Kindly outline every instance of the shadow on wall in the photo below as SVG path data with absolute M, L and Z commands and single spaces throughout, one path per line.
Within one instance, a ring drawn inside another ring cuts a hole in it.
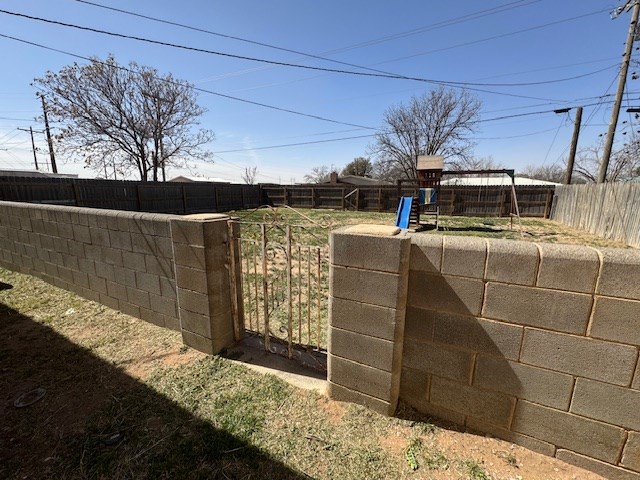
M 518 435 L 509 431 L 514 417 L 516 397 L 521 397 L 524 388 L 516 371 L 523 331 L 523 326 L 506 324 L 481 318 L 485 287 L 483 278 L 486 255 L 484 240 L 469 239 L 468 242 L 477 246 L 477 251 L 466 245 L 467 254 L 448 257 L 443 271 L 443 237 L 416 236 L 412 239 L 400 393 L 400 399 L 425 414 L 479 431 L 486 432 L 514 441 Z M 541 396 L 550 397 L 545 385 L 539 385 Z
M 297 479 L 308 478 L 276 461 L 243 440 L 202 420 L 169 399 L 86 350 L 72 343 L 51 329 L 0 303 L 0 416 L 3 420 L 0 432 L 0 478 L 64 478 L 68 477 L 151 478 L 243 478 L 248 476 Z M 20 395 L 37 388 L 46 388 L 46 396 L 26 408 L 16 408 L 13 403 Z

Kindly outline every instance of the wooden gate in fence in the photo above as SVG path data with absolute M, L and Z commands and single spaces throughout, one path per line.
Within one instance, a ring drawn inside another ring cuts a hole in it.
M 236 315 L 236 330 L 255 334 L 262 339 L 265 350 L 272 352 L 284 351 L 290 359 L 296 350 L 325 352 L 327 344 L 329 247 L 328 238 L 331 225 L 329 217 L 319 222 L 301 214 L 296 215 L 296 221 L 286 220 L 275 207 L 259 210 L 264 213 L 261 219 L 246 220 L 240 220 L 239 232 L 230 244 L 235 258 L 239 262 L 241 275 L 234 281 L 242 290 L 244 319 Z

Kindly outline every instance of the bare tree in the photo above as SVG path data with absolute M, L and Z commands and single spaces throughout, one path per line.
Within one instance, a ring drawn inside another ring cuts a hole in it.
M 564 182 L 566 171 L 566 167 L 559 163 L 555 163 L 547 165 L 527 165 L 519 174 L 529 178 L 552 182 L 559 183 Z
M 241 177 L 242 177 L 243 182 L 248 185 L 251 185 L 255 184 L 256 179 L 258 170 L 256 165 L 252 167 L 246 167 L 244 172 Z
M 310 183 L 321 183 L 329 181 L 331 174 L 333 170 L 333 165 L 330 169 L 327 165 L 321 165 L 323 166 L 313 167 L 311 173 L 304 175 L 305 182 Z
M 634 140 L 613 152 L 612 153 L 607 174 L 607 182 L 623 181 L 640 175 L 640 140 Z M 603 146 L 600 142 L 597 145 L 579 150 L 575 163 L 574 170 L 577 179 L 589 183 L 596 183 L 600 164 Z
M 191 85 L 168 74 L 161 77 L 156 70 L 133 62 L 125 67 L 119 65 L 112 55 L 103 61 L 95 57 L 86 65 L 72 64 L 61 69 L 58 73 L 49 72 L 33 81 L 39 94 L 47 96 L 50 118 L 61 123 L 62 128 L 58 138 L 60 151 L 82 158 L 88 168 L 101 171 L 107 166 L 125 175 L 136 172 L 140 179 L 157 181 L 160 173 L 165 181 L 165 169 L 169 166 L 188 166 L 188 160 L 211 160 L 211 153 L 203 147 L 213 139 L 212 131 L 196 128 L 204 111 L 196 102 L 196 96 Z
M 352 161 L 345 166 L 341 173 L 342 176 L 348 175 L 352 175 L 366 177 L 371 177 L 373 173 L 373 166 L 369 158 L 365 157 L 357 157 Z
M 462 158 L 448 162 L 447 169 L 457 171 L 466 170 L 490 170 L 505 169 L 504 165 L 494 160 L 490 155 L 486 157 L 470 157 Z
M 475 130 L 481 106 L 480 101 L 466 91 L 456 91 L 440 87 L 419 97 L 412 97 L 408 105 L 401 104 L 388 108 L 384 115 L 386 131 L 376 135 L 376 142 L 370 149 L 377 159 L 377 163 L 384 163 L 376 169 L 395 175 L 399 178 L 416 179 L 416 167 L 417 157 L 421 155 L 442 155 L 450 163 L 469 158 L 474 143 L 470 136 Z

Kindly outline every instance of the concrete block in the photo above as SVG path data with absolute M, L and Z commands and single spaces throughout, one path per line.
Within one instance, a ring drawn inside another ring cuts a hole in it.
M 403 348 L 403 366 L 409 368 L 441 376 L 464 383 L 468 383 L 470 378 L 473 359 L 473 353 L 451 348 L 432 343 L 421 343 L 406 339 Z
M 115 275 L 113 266 L 105 263 L 99 262 L 95 262 L 95 267 L 96 275 L 107 280 L 111 281 L 115 281 Z
M 407 401 L 412 400 L 420 402 L 426 402 L 427 400 L 429 391 L 430 375 L 422 371 L 406 368 L 402 368 L 400 386 L 400 399 Z
M 466 421 L 466 425 L 470 430 L 487 434 L 518 445 L 541 454 L 549 456 L 554 456 L 556 449 L 554 445 L 540 440 L 499 427 L 473 417 L 467 417 Z
M 157 295 L 161 294 L 159 278 L 158 276 L 139 271 L 135 273 L 135 277 L 136 287 L 141 290 Z
M 435 235 L 416 234 L 410 236 L 411 240 L 410 259 L 410 270 L 424 271 L 432 273 L 437 273 L 441 271 L 443 250 L 443 236 Z
M 640 301 L 626 300 L 603 297 L 596 297 L 593 318 L 590 331 L 590 336 L 640 346 Z
M 190 268 L 177 265 L 176 268 L 176 277 L 177 285 L 181 288 L 205 294 L 208 294 L 207 272 L 203 270 Z
M 145 255 L 145 262 L 147 274 L 148 273 L 154 274 L 163 277 L 174 278 L 174 272 L 173 257 L 170 258 L 158 257 L 151 255 Z
M 604 248 L 600 250 L 603 261 L 602 267 L 596 293 L 602 295 L 640 300 L 640 251 L 636 249 L 612 249 Z
M 342 358 L 329 353 L 328 358 L 328 381 L 330 382 L 388 402 L 393 403 L 394 399 L 391 398 L 391 389 L 392 377 L 391 373 L 387 372 Z
M 214 355 L 218 353 L 214 348 L 212 339 L 197 334 L 183 329 L 182 334 L 183 343 L 186 345 L 199 351 L 210 355 Z
M 73 279 L 73 283 L 82 287 L 85 288 L 89 289 L 90 287 L 88 274 L 81 272 L 75 271 L 72 271 Z
M 520 361 L 532 365 L 619 385 L 626 386 L 630 384 L 635 366 L 637 353 L 634 347 L 576 336 L 526 328 Z
M 141 253 L 132 252 L 126 251 L 122 251 L 123 265 L 129 269 L 141 272 L 145 272 L 146 268 L 145 255 Z
M 183 331 L 185 330 L 191 332 L 197 333 L 197 334 L 208 338 L 212 338 L 211 321 L 210 316 L 190 312 L 186 310 L 180 310 L 180 324 Z
M 431 382 L 430 395 L 429 400 L 432 404 L 474 417 L 500 427 L 507 428 L 510 423 L 515 399 L 503 394 L 485 391 L 447 379 L 433 376 Z
M 98 295 L 99 301 L 102 305 L 105 305 L 113 310 L 118 310 L 118 299 L 116 298 L 111 297 L 108 295 L 100 294 Z
M 95 245 L 91 245 L 87 244 L 84 249 L 85 253 L 85 257 L 90 260 L 97 262 L 103 262 L 103 254 L 102 249 L 105 248 Z
M 393 361 L 394 343 L 391 341 L 351 332 L 333 327 L 329 327 L 328 349 L 334 355 L 389 372 L 393 372 Z
M 57 272 L 57 276 L 66 282 L 70 284 L 74 284 L 75 282 L 74 281 L 73 270 L 66 268 L 60 265 L 58 265 Z
M 102 278 L 92 275 L 88 276 L 89 283 L 89 287 L 92 291 L 107 295 L 108 293 L 107 289 L 106 280 Z
M 170 220 L 168 215 L 165 215 L 166 219 L 157 219 L 154 223 L 154 235 L 157 236 L 165 237 L 169 238 L 171 236 L 170 225 Z
M 72 239 L 74 238 L 72 225 L 68 223 L 58 223 L 57 226 L 57 236 L 58 236 L 65 239 Z
M 331 270 L 332 279 L 330 295 L 339 298 L 392 308 L 398 307 L 398 294 L 402 285 L 400 276 L 395 274 L 341 267 L 332 265 Z
M 86 243 L 92 243 L 90 232 L 90 230 L 87 226 L 81 225 L 73 225 L 73 234 L 74 240 L 79 242 Z
M 208 316 L 210 315 L 209 302 L 209 297 L 204 294 L 194 292 L 180 288 L 178 288 L 178 302 L 180 310 L 187 310 L 194 313 L 197 313 Z
M 24 231 L 30 231 L 34 230 L 32 228 L 31 221 L 29 217 L 23 215 L 19 217 L 19 221 L 20 229 Z
M 473 385 L 483 389 L 497 391 L 543 405 L 562 410 L 569 410 L 574 381 L 572 376 L 499 358 L 481 355 L 476 359 L 476 364 Z
M 141 318 L 140 307 L 124 301 L 119 301 L 119 306 L 118 310 L 123 313 L 130 316 L 137 318 Z
M 204 247 L 204 222 L 192 220 L 172 220 L 170 223 L 171 238 L 174 243 L 179 243 L 188 245 Z
M 329 299 L 330 325 L 341 329 L 389 340 L 393 340 L 397 318 L 397 313 L 396 309 L 376 306 L 338 298 L 330 297 Z
M 465 315 L 480 315 L 484 290 L 484 284 L 481 280 L 466 278 L 436 275 L 412 270 L 409 274 L 408 295 L 408 305 L 421 308 Z
M 105 246 L 110 246 L 109 230 L 98 228 L 90 228 L 90 238 L 91 242 L 87 242 L 94 245 Z
M 223 316 L 216 316 L 212 318 L 212 334 L 213 348 L 216 353 L 218 353 L 224 349 L 232 346 L 235 342 L 235 341 L 230 312 Z
M 155 236 L 151 238 L 151 251 L 157 256 L 167 258 L 173 258 L 173 244 L 170 238 Z M 148 251 L 144 253 L 149 253 Z M 226 255 L 226 249 L 225 252 Z
M 101 259 L 106 263 L 117 266 L 123 267 L 122 250 L 106 247 L 101 247 Z
M 221 246 L 225 246 L 224 251 L 226 255 L 226 249 L 228 233 L 227 219 L 223 219 L 212 221 L 205 221 L 203 225 L 204 231 L 205 247 L 214 250 L 220 249 Z
M 160 277 L 159 278 L 161 290 L 161 295 L 166 298 L 175 299 L 177 298 L 177 293 L 176 284 L 174 280 L 166 278 Z
M 149 293 L 144 291 L 129 287 L 126 287 L 127 292 L 127 296 L 128 302 L 134 305 L 148 309 L 151 309 L 150 302 Z
M 62 254 L 56 251 L 50 251 L 49 254 L 49 258 L 50 262 L 55 264 L 59 266 L 63 266 L 63 261 Z
M 127 292 L 125 286 L 115 282 L 107 281 L 107 292 L 108 296 L 116 299 L 121 302 L 127 302 Z
M 518 360 L 523 332 L 523 327 L 474 317 L 439 312 L 435 314 L 434 326 L 434 341 L 440 343 L 464 348 L 473 351 L 496 355 L 514 360 Z
M 79 270 L 78 259 L 77 257 L 68 254 L 64 254 L 63 257 L 63 263 L 64 267 L 65 267 L 72 270 Z
M 565 448 L 606 462 L 615 463 L 621 450 L 626 435 L 623 429 L 600 422 L 521 400 L 517 403 L 513 424 L 511 430 L 554 444 L 560 448 Z
M 331 382 L 327 382 L 327 393 L 330 398 L 335 401 L 340 401 L 353 403 L 365 406 L 366 407 L 383 415 L 392 416 L 395 412 L 396 407 L 389 402 L 349 389 Z
M 568 450 L 559 449 L 556 454 L 556 458 L 559 460 L 595 473 L 605 478 L 619 480 L 640 480 L 640 474 L 635 473 L 616 466 L 587 457 Z
M 127 268 L 116 267 L 114 269 L 115 281 L 129 287 L 136 287 L 136 281 L 135 272 Z
M 166 317 L 164 319 L 165 323 L 165 327 L 171 330 L 176 331 L 181 331 L 179 318 L 175 317 L 164 316 Z
M 427 401 L 420 401 L 416 399 L 409 399 L 404 401 L 408 404 L 422 414 L 430 418 L 438 421 L 442 421 L 459 426 L 464 426 L 466 415 L 431 403 Z
M 640 390 L 640 359 L 639 357 L 638 362 L 636 369 L 634 379 L 632 383 L 632 388 L 639 390 Z
M 330 237 L 331 261 L 335 265 L 394 273 L 398 273 L 409 260 L 410 239 L 405 237 L 389 236 L 356 235 L 334 231 Z
M 180 244 L 176 243 L 174 251 L 175 256 L 174 259 L 176 265 L 202 270 L 206 270 L 205 257 L 205 251 L 204 247 L 199 247 Z
M 66 209 L 57 209 L 53 212 L 55 216 L 55 221 L 58 223 L 63 223 L 67 224 L 71 223 L 71 218 L 70 211 Z
M 488 250 L 486 280 L 521 285 L 531 286 L 535 285 L 537 270 L 538 272 L 539 251 L 535 244 L 528 242 L 508 240 L 496 240 L 492 239 L 488 241 Z
M 109 231 L 110 247 L 120 250 L 132 251 L 132 242 L 131 235 L 128 231 L 124 232 L 120 231 L 113 231 Z
M 436 312 L 430 310 L 426 310 L 414 307 L 407 307 L 405 317 L 405 321 L 404 338 L 411 340 L 423 342 L 429 342 L 433 341 L 433 337 Z
M 94 261 L 83 258 L 78 258 L 78 267 L 80 271 L 89 275 L 94 275 L 96 274 L 95 267 L 95 263 Z
M 630 432 L 624 449 L 620 465 L 624 467 L 640 473 L 640 432 Z M 640 480 L 640 475 L 637 475 L 638 479 Z
M 140 308 L 141 319 L 147 322 L 161 327 L 165 327 L 164 320 L 164 316 L 154 311 L 143 308 Z
M 571 404 L 571 412 L 580 415 L 602 421 L 632 430 L 640 430 L 640 392 L 634 390 L 582 378 L 577 378 L 575 390 Z
M 447 274 L 481 279 L 484 278 L 485 265 L 487 256 L 487 240 L 473 237 L 447 236 L 443 238 L 443 252 L 442 273 Z
M 582 334 L 586 331 L 587 325 L 591 311 L 592 299 L 590 295 L 537 288 L 493 283 L 488 283 L 487 287 L 482 317 L 500 320 L 530 326 L 540 327 L 563 332 Z
M 138 253 L 148 254 L 153 253 L 154 257 L 156 253 L 152 250 L 154 246 L 151 236 L 142 234 L 134 233 L 130 233 L 131 240 L 132 244 L 132 251 Z
M 151 310 L 161 314 L 174 317 L 178 317 L 177 303 L 175 299 L 168 298 L 150 293 Z
M 572 245 L 541 243 L 539 247 L 541 251 L 541 256 L 537 286 L 547 288 L 588 293 L 594 293 L 596 280 L 598 276 L 600 264 L 598 253 L 594 248 Z

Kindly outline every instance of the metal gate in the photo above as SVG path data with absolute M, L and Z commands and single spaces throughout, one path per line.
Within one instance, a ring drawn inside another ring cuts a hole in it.
M 329 216 L 319 220 L 311 218 L 289 207 L 284 206 L 279 208 L 257 209 L 239 220 L 240 228 L 234 239 L 230 244 L 233 256 L 239 264 L 240 278 L 235 278 L 236 285 L 241 287 L 243 315 L 236 315 L 236 331 L 252 332 L 262 339 L 265 351 L 278 352 L 277 346 L 284 347 L 289 358 L 293 358 L 295 350 L 325 351 L 327 338 L 329 249 L 328 236 L 332 224 Z

